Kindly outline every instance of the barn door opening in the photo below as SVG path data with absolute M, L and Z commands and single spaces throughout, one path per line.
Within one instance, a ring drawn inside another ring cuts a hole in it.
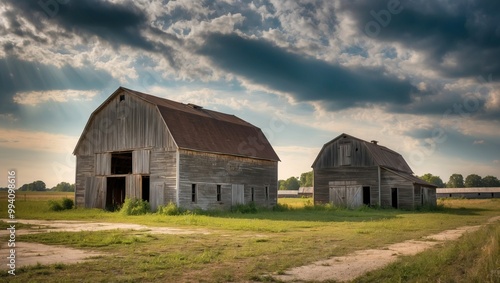
M 392 205 L 392 207 L 397 209 L 398 207 L 398 189 L 396 188 L 391 188 Z
M 244 185 L 242 184 L 232 184 L 232 205 L 244 204 Z
M 142 195 L 142 199 L 146 201 L 150 202 L 150 177 L 148 176 L 142 176 L 142 189 L 141 187 Z
M 123 203 L 125 199 L 126 181 L 126 177 L 107 177 L 106 184 L 106 209 L 113 211 L 120 208 Z
M 369 186 L 365 186 L 361 189 L 363 189 L 363 204 L 369 206 L 371 203 L 370 192 L 370 188 Z
M 132 152 L 115 152 L 111 154 L 111 174 L 131 174 L 132 172 Z

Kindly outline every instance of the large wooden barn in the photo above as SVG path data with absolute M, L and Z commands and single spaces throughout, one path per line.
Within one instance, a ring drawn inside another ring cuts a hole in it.
M 159 206 L 172 202 L 185 209 L 227 209 L 233 205 L 253 202 L 260 206 L 274 206 L 277 201 L 277 165 L 279 158 L 268 141 L 259 128 L 235 116 L 205 109 L 197 105 L 180 103 L 120 87 L 92 113 L 74 150 L 76 157 L 76 182 L 75 201 L 77 207 L 102 208 L 110 208 L 120 206 L 126 198 L 139 198 L 149 201 L 153 211 Z
M 379 145 L 376 141 L 368 142 L 346 134 L 342 134 L 323 146 L 312 166 L 314 173 L 314 204 L 331 203 L 335 205 L 353 208 L 363 205 L 379 205 L 383 207 L 390 207 L 406 209 L 414 209 L 420 206 L 431 205 L 436 205 L 436 187 L 414 176 L 412 170 L 400 154 L 386 147 Z

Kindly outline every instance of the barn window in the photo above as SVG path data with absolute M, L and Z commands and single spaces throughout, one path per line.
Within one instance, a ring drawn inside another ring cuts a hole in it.
M 120 100 L 120 102 L 125 100 L 125 95 L 120 95 L 119 102 Z
M 192 202 L 195 203 L 196 203 L 197 199 L 197 195 L 196 184 L 192 184 L 191 197 Z
M 340 144 L 339 153 L 339 165 L 351 165 L 351 143 L 343 143 L 345 144 Z
M 253 187 L 251 187 L 251 201 L 254 202 L 255 198 L 255 191 Z
M 269 198 L 269 187 L 267 186 L 265 186 L 265 197 L 267 201 Z
M 118 152 L 116 153 L 112 153 L 111 156 L 111 174 L 128 174 L 132 173 L 132 152 Z
M 219 201 L 220 203 L 221 199 L 221 185 L 217 185 L 216 196 L 217 194 L 217 201 Z

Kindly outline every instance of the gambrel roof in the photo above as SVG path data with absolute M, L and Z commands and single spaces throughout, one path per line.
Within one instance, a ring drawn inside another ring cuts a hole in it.
M 143 93 L 122 87 L 119 87 L 105 102 L 91 114 L 87 127 L 95 114 L 111 99 L 119 94 L 126 94 L 133 95 L 156 106 L 178 148 L 182 149 L 212 153 L 232 155 L 274 161 L 279 161 L 279 158 L 260 128 L 253 125 L 235 116 L 215 111 L 205 109 L 197 105 L 181 103 Z M 77 148 L 82 139 L 83 134 L 76 147 Z
M 405 172 L 409 174 L 413 174 L 413 172 L 402 156 L 398 153 L 384 146 L 382 146 L 372 142 L 368 142 L 344 133 L 325 144 L 322 148 L 312 166 L 315 167 L 316 162 L 317 162 L 325 149 L 332 143 L 338 140 L 338 139 L 347 137 L 359 141 L 367 149 L 371 156 L 375 165 L 391 169 L 402 172 Z

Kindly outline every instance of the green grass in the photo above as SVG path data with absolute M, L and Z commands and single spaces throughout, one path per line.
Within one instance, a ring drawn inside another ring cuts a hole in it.
M 500 282 L 500 224 L 485 226 L 478 231 L 471 233 L 465 235 L 457 241 L 445 243 L 442 247 L 425 251 L 415 256 L 405 257 L 399 261 L 379 270 L 371 272 L 362 278 L 358 278 L 355 282 L 479 282 Z
M 289 268 L 310 263 L 314 261 L 347 254 L 356 250 L 383 246 L 461 226 L 485 223 L 488 218 L 500 214 L 500 200 L 444 200 L 442 209 L 437 211 L 402 211 L 391 209 L 378 209 L 364 208 L 356 210 L 349 210 L 330 207 L 313 207 L 308 199 L 279 199 L 280 204 L 288 206 L 281 211 L 259 210 L 255 213 L 223 212 L 185 213 L 178 215 L 162 215 L 150 214 L 134 216 L 126 216 L 118 212 L 108 212 L 97 209 L 74 209 L 56 212 L 50 211 L 46 201 L 16 202 L 16 214 L 17 218 L 36 219 L 83 220 L 88 221 L 135 223 L 152 226 L 183 227 L 189 229 L 203 228 L 211 234 L 167 235 L 153 235 L 147 231 L 55 232 L 18 236 L 19 240 L 61 245 L 94 250 L 108 254 L 92 261 L 78 264 L 39 266 L 23 268 L 11 282 L 32 281 L 80 281 L 105 282 L 111 279 L 117 282 L 157 281 L 190 282 L 266 281 L 269 273 L 280 273 Z M 6 215 L 5 206 L 0 206 L 0 215 Z

